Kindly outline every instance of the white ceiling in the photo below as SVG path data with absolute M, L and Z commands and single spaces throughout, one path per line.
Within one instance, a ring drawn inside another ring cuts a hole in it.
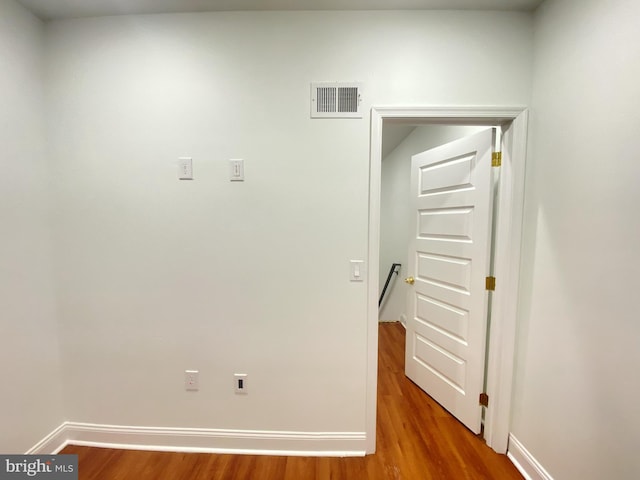
M 311 10 L 418 10 L 431 9 L 456 10 L 518 10 L 529 11 L 534 9 L 544 0 L 17 0 L 42 19 L 56 19 L 114 15 L 216 11 Z

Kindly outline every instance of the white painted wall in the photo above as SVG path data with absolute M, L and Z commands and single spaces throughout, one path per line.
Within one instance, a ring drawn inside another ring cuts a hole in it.
M 432 125 L 417 127 L 392 151 L 383 159 L 381 180 L 380 257 L 379 291 L 382 291 L 392 263 L 402 263 L 399 275 L 394 275 L 389 285 L 379 312 L 379 321 L 398 321 L 406 313 L 407 295 L 411 290 L 403 281 L 408 263 L 408 251 L 411 223 L 413 216 L 411 210 L 411 197 L 409 189 L 411 174 L 411 156 L 424 151 L 485 129 L 487 127 L 469 126 Z
M 640 324 L 638 314 L 640 217 L 638 213 L 640 168 L 638 153 L 640 149 L 640 88 L 640 2 L 628 0 L 548 0 L 535 15 L 534 79 L 531 148 L 527 185 L 518 353 L 512 432 L 554 479 L 639 479 L 640 411 L 637 404 L 640 393 Z
M 349 259 L 367 259 L 369 116 L 359 120 L 309 120 L 309 82 L 353 79 L 364 83 L 364 112 L 374 104 L 527 104 L 530 93 L 532 28 L 529 14 L 490 12 L 264 12 L 167 15 L 56 21 L 47 26 L 48 64 L 48 123 L 56 201 L 53 218 L 68 410 L 73 421 L 112 424 L 306 431 L 365 431 L 366 329 L 366 283 L 349 283 Z M 195 181 L 176 181 L 176 158 L 193 156 Z M 227 159 L 245 158 L 245 183 L 229 183 Z M 200 392 L 187 394 L 182 387 L 182 370 L 200 369 Z M 233 394 L 232 373 L 250 374 L 250 394 L 240 397 Z
M 50 231 L 47 217 L 50 198 L 48 193 L 43 114 L 43 27 L 40 21 L 12 0 L 0 0 L 0 142 L 0 301 L 0 453 L 23 453 L 64 421 L 61 398 L 57 329 L 52 281 Z

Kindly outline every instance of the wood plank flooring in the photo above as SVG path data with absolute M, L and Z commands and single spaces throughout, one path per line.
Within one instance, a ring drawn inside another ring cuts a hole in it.
M 79 454 L 79 480 L 225 480 L 229 479 L 268 480 L 430 480 L 493 479 L 506 480 L 523 478 L 504 455 L 498 455 L 404 376 L 404 328 L 398 323 L 380 324 L 379 351 L 377 453 L 364 457 L 330 458 L 151 452 L 68 446 L 60 453 Z

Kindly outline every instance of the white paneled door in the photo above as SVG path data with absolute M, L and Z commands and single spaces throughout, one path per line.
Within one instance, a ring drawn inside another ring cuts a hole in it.
M 485 346 L 487 331 L 488 297 L 485 278 L 490 275 L 491 227 L 493 207 L 492 180 L 492 156 L 495 134 L 493 128 L 412 156 L 411 191 L 414 219 L 410 246 L 407 282 L 413 285 L 409 303 L 406 342 L 406 375 L 475 433 L 480 433 L 482 413 L 478 398 L 483 388 L 485 366 Z

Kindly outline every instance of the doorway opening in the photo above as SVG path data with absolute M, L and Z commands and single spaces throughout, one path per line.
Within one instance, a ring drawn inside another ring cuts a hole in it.
M 498 287 L 493 295 L 492 326 L 487 342 L 486 389 L 490 402 L 486 410 L 484 435 L 487 445 L 500 453 L 506 452 L 508 442 L 515 331 L 524 181 L 527 120 L 527 110 L 523 107 L 465 107 L 445 108 L 441 107 L 403 108 L 372 108 L 370 174 L 369 229 L 368 356 L 367 399 L 367 453 L 375 452 L 378 334 L 378 304 L 380 256 L 381 208 L 380 200 L 383 156 L 382 145 L 383 131 L 385 127 L 401 132 L 409 127 L 430 126 L 452 134 L 463 126 L 470 128 L 500 126 L 502 130 L 502 164 L 499 183 L 500 194 L 497 207 L 500 212 L 495 229 L 495 247 L 497 254 L 494 268 Z
M 381 292 L 379 315 L 379 322 L 399 321 L 406 326 L 406 314 L 405 310 L 407 287 L 403 281 L 408 274 L 408 264 L 407 251 L 410 244 L 409 232 L 414 222 L 411 210 L 411 200 L 409 191 L 411 180 L 411 157 L 417 154 L 489 128 L 485 126 L 449 125 L 396 122 L 385 122 L 383 126 L 382 143 L 380 209 L 380 253 L 379 286 Z

